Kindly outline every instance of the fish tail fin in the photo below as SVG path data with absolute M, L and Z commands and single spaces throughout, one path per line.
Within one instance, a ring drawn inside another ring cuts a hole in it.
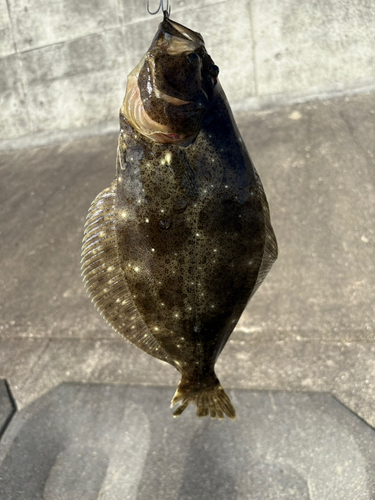
M 194 403 L 197 407 L 196 417 L 204 417 L 210 415 L 212 419 L 218 418 L 223 419 L 225 414 L 229 418 L 234 420 L 236 417 L 236 412 L 228 396 L 222 387 L 218 379 L 215 376 L 215 382 L 208 387 L 203 384 L 200 389 L 190 385 L 183 375 L 179 383 L 171 403 L 171 408 L 180 401 L 180 404 L 174 412 L 173 417 L 179 416 L 185 409 L 189 403 Z

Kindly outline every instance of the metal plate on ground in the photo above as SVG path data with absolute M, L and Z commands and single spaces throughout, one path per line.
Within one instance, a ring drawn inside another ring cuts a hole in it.
M 56 387 L 15 416 L 0 445 L 0 499 L 5 500 L 127 500 L 161 499 L 166 500 L 236 499 L 267 500 L 371 500 L 375 494 L 375 431 L 328 394 L 314 393 L 264 392 L 240 390 L 228 391 L 238 415 L 236 421 L 213 421 L 209 418 L 197 419 L 191 407 L 178 419 L 172 419 L 169 403 L 174 391 L 167 387 L 116 386 L 70 383 Z
M 0 439 L 16 410 L 16 408 L 11 396 L 9 389 L 5 380 L 0 380 Z

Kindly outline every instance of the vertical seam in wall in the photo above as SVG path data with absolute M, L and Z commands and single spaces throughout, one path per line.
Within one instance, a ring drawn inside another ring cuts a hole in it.
M 7 8 L 11 27 L 14 49 L 17 60 L 17 64 L 19 73 L 19 82 L 21 93 L 21 98 L 24 102 L 23 106 L 25 110 L 25 114 L 27 119 L 28 125 L 29 133 L 34 131 L 31 122 L 27 102 L 25 89 L 25 85 L 23 79 L 23 72 L 22 65 L 20 59 L 20 54 L 19 54 L 15 35 L 15 31 L 9 3 L 9 0 L 6 0 Z
M 122 42 L 123 49 L 125 57 L 125 65 L 129 65 L 129 57 L 126 45 L 126 40 L 124 26 L 124 12 L 122 2 L 121 0 L 117 0 L 118 9 L 118 13 L 120 26 L 120 30 Z M 126 84 L 126 79 L 125 81 L 125 86 Z
M 123 11 L 122 4 L 121 0 L 117 0 L 118 15 L 120 27 L 122 29 L 124 25 L 124 15 Z
M 24 84 L 23 73 L 23 68 L 20 54 L 17 53 L 17 59 L 19 71 L 20 79 L 20 85 L 22 94 L 22 98 L 24 102 L 23 106 L 25 110 L 25 114 L 27 119 L 28 125 L 30 132 L 34 132 L 35 131 L 33 126 L 32 125 L 29 112 L 28 105 L 28 101 L 26 97 L 25 82 Z
M 18 51 L 15 36 L 14 27 L 11 14 L 9 3 L 9 0 L 6 0 L 7 7 L 8 13 L 9 18 L 11 27 L 13 42 L 15 54 L 18 54 Z
M 255 95 L 257 96 L 259 95 L 258 84 L 257 66 L 256 63 L 256 44 L 254 27 L 253 16 L 252 0 L 248 0 L 248 5 L 250 21 L 251 36 L 252 46 L 251 48 L 252 52 L 253 71 L 254 79 L 254 83 Z

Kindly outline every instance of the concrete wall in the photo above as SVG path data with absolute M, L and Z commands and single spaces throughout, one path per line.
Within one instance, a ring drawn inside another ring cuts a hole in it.
M 144 2 L 125 0 L 0 0 L 0 134 L 1 144 L 6 146 L 15 141 L 22 145 L 31 137 L 43 138 L 47 142 L 60 131 L 74 136 L 74 130 L 103 131 L 116 127 L 118 112 L 124 93 L 127 75 L 147 49 L 161 17 L 148 15 Z M 251 109 L 338 94 L 375 90 L 375 4 L 373 0 L 207 0 L 172 0 L 172 18 L 203 34 L 209 52 L 220 68 L 220 80 L 235 110 Z M 159 2 L 150 0 L 151 9 Z

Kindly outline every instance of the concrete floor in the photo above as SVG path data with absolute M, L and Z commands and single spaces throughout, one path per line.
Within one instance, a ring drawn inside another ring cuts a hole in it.
M 245 311 L 217 365 L 217 372 L 224 387 L 235 391 L 247 389 L 243 405 L 237 404 L 238 421 L 248 421 L 254 395 L 267 391 L 329 393 L 370 426 L 375 426 L 375 173 L 375 96 L 371 94 L 305 104 L 238 116 L 239 126 L 267 193 L 273 224 L 280 248 L 279 259 Z M 22 415 L 32 414 L 64 383 L 160 387 L 160 396 L 154 409 L 168 428 L 172 421 L 168 406 L 179 376 L 170 366 L 148 356 L 115 334 L 97 313 L 84 291 L 80 276 L 80 252 L 84 221 L 91 201 L 113 179 L 117 137 L 111 134 L 43 148 L 11 151 L 0 154 L 2 220 L 1 224 L 0 377 L 7 380 L 20 411 L 5 432 L 0 449 L 0 462 L 9 456 L 16 429 L 21 429 Z M 360 495 L 345 498 L 374 499 L 373 479 L 367 476 L 367 486 Z M 293 415 L 287 412 L 293 393 L 283 399 L 278 392 L 270 392 L 280 399 L 280 409 L 293 421 Z M 325 493 L 305 495 L 302 482 L 298 498 L 334 498 Z M 179 417 L 194 426 L 193 411 Z M 277 497 L 272 491 L 267 498 L 294 498 L 290 493 Z M 281 429 L 274 437 L 276 450 L 280 445 Z M 175 498 L 191 498 L 182 489 Z M 257 418 L 266 419 L 269 411 L 263 405 L 264 413 Z M 366 465 L 370 459 L 359 452 Z

